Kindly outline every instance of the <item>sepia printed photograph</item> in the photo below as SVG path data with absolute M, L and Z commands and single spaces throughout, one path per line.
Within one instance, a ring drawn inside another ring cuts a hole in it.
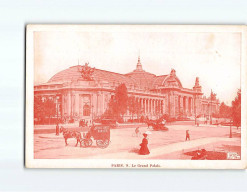
M 184 25 L 180 26 L 156 25 L 28 25 L 26 29 L 26 102 L 26 167 L 31 168 L 150 168 L 221 169 L 246 169 L 246 108 L 246 100 L 241 100 L 242 93 L 246 88 L 246 26 L 198 26 Z

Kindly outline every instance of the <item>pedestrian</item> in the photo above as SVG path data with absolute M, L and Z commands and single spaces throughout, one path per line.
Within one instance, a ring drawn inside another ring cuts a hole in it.
M 190 135 L 189 130 L 186 130 L 186 140 L 185 141 L 189 140 L 190 142 Z
M 164 120 L 163 118 L 162 123 L 165 127 L 166 122 L 165 118 Z
M 58 137 L 59 133 L 59 124 L 57 122 L 56 129 L 56 134 Z
M 147 145 L 148 145 L 148 134 L 152 134 L 150 132 L 147 132 L 143 133 L 144 138 L 143 139 L 141 145 L 140 143 L 141 149 L 140 147 L 139 154 L 142 155 L 146 155 L 150 154 L 150 152 Z
M 138 137 L 138 136 L 140 132 L 139 128 L 138 126 L 135 130 L 135 133 L 137 137 Z

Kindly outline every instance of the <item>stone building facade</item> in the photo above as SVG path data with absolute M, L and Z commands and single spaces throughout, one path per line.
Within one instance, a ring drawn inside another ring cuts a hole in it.
M 73 66 L 54 75 L 47 83 L 36 85 L 34 87 L 34 96 L 41 96 L 43 99 L 48 98 L 53 99 L 56 104 L 56 116 L 77 119 L 75 120 L 82 119 L 91 120 L 102 115 L 106 111 L 111 97 L 114 93 L 115 88 L 122 83 L 126 85 L 128 92 L 128 96 L 134 96 L 137 104 L 140 105 L 142 116 L 154 119 L 159 117 L 164 114 L 168 114 L 173 117 L 194 117 L 200 115 L 208 116 L 218 111 L 219 107 L 219 101 L 213 93 L 208 99 L 203 95 L 202 88 L 200 85 L 198 76 L 195 80 L 195 84 L 192 89 L 184 88 L 178 77 L 176 76 L 176 72 L 173 68 L 169 74 L 157 76 L 151 73 L 144 71 L 139 56 L 135 71 L 125 74 L 121 74 L 103 70 L 92 68 L 87 64 L 83 66 L 79 65 Z M 128 110 L 124 117 L 127 120 L 130 116 Z

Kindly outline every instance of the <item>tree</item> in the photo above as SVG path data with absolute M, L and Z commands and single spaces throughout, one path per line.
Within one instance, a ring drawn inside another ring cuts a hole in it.
M 115 114 L 117 109 L 115 97 L 115 95 L 113 96 L 111 96 L 111 98 L 109 102 L 108 107 L 104 113 L 101 117 L 102 118 L 114 119 L 116 118 Z
M 237 95 L 234 101 L 232 101 L 232 115 L 233 125 L 237 126 L 237 127 L 241 126 L 241 90 L 239 89 L 237 93 Z
M 41 120 L 44 119 L 45 114 L 44 113 L 44 103 L 41 96 L 34 96 L 34 118 L 38 119 L 39 122 Z
M 133 120 L 133 116 L 136 112 L 136 110 L 135 105 L 136 107 L 135 97 L 134 96 L 130 96 L 128 99 L 128 109 L 130 114 L 131 114 Z
M 134 96 L 130 96 L 128 99 L 128 109 L 130 113 L 132 116 L 132 118 L 133 120 L 133 116 L 136 114 L 138 118 L 139 118 L 139 117 L 141 113 L 141 106 L 140 102 L 138 102 Z
M 109 102 L 108 107 L 105 112 L 102 116 L 102 118 L 105 118 L 118 119 L 126 113 L 127 109 L 128 102 L 127 89 L 125 85 L 126 84 L 121 84 L 115 89 L 115 93 L 111 98 Z
M 223 101 L 220 105 L 219 110 L 218 116 L 221 118 L 230 118 L 231 116 L 231 107 L 226 105 Z
M 127 109 L 128 100 L 127 89 L 125 85 L 126 84 L 120 84 L 115 90 L 115 104 L 116 108 L 114 109 L 116 113 L 117 116 L 122 116 L 126 113 Z
M 49 123 L 50 125 L 50 121 L 51 117 L 56 115 L 56 105 L 53 99 L 47 98 L 44 103 L 44 109 L 45 117 L 48 117 L 49 119 Z

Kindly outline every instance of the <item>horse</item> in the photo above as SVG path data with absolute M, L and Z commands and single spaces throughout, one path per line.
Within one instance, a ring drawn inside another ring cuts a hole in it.
M 151 125 L 152 128 L 154 124 L 154 121 L 150 120 L 147 120 L 146 123 L 148 125 L 148 129 Z
M 65 144 L 66 146 L 68 145 L 67 140 L 69 138 L 74 138 L 78 141 L 77 142 L 75 146 L 76 148 L 79 142 L 81 147 L 81 142 L 82 138 L 81 133 L 79 131 L 64 129 L 66 128 L 62 127 L 60 129 L 60 132 L 63 132 L 63 136 L 65 140 Z

